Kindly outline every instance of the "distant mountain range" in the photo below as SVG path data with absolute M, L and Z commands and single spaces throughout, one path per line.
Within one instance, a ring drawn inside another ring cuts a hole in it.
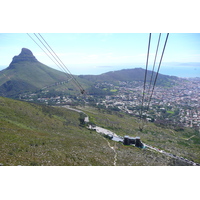
M 0 96 L 12 97 L 25 92 L 30 92 L 34 91 L 39 90 L 44 87 L 54 84 L 58 82 L 67 81 L 69 79 L 65 73 L 51 68 L 39 62 L 30 50 L 25 48 L 22 48 L 21 52 L 18 56 L 14 56 L 12 61 L 8 67 L 0 72 Z M 99 75 L 85 75 L 75 76 L 79 82 L 84 88 L 88 88 L 96 82 L 100 82 L 104 81 L 108 82 L 125 81 L 143 81 L 144 79 L 145 70 L 141 68 L 136 68 L 134 69 L 125 69 L 117 71 L 109 72 Z M 168 84 L 177 79 L 177 77 L 159 74 L 157 82 L 158 85 L 164 85 Z M 150 81 L 152 71 L 148 71 L 147 76 L 147 82 Z M 155 71 L 152 76 L 155 77 Z M 71 84 L 70 87 L 76 87 Z M 66 89 L 68 86 L 66 84 Z

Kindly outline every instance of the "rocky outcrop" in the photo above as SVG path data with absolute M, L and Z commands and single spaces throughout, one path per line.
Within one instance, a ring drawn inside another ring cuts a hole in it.
M 30 50 L 26 48 L 22 48 L 21 52 L 18 56 L 14 56 L 12 61 L 11 64 L 14 63 L 24 61 L 34 62 L 38 62 L 38 61 Z

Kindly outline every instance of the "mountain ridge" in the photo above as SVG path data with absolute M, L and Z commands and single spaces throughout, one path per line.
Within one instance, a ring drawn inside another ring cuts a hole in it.
M 78 77 L 85 79 L 89 81 L 96 82 L 102 82 L 107 81 L 111 82 L 122 81 L 144 81 L 145 71 L 145 69 L 141 68 L 134 68 L 132 69 L 125 69 L 103 73 L 99 75 L 81 75 Z M 157 84 L 163 86 L 164 86 L 170 82 L 173 80 L 178 80 L 178 78 L 179 77 L 160 74 L 158 75 Z M 153 72 L 153 77 L 152 74 L 152 71 L 148 70 L 147 69 L 147 74 L 146 81 L 149 82 L 150 82 L 152 76 L 154 82 L 154 79 L 156 76 L 156 72 Z
M 54 83 L 56 82 L 65 81 L 67 80 L 66 74 L 57 70 L 51 68 L 38 61 L 30 50 L 23 47 L 21 52 L 18 56 L 14 56 L 11 63 L 10 64 L 7 68 L 1 71 L 0 72 L 0 95 L 3 96 L 9 96 L 16 95 L 25 90 L 27 91 L 29 90 L 31 91 L 41 89 L 41 88 Z

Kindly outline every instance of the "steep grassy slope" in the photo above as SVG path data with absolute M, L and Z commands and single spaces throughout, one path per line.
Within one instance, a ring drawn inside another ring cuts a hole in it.
M 142 132 L 139 131 L 139 120 L 135 118 L 125 114 L 117 112 L 113 112 L 112 114 L 109 114 L 103 110 L 100 111 L 96 109 L 89 107 L 79 108 L 84 110 L 84 112 L 88 113 L 92 122 L 113 131 L 117 134 L 123 136 L 127 135 L 135 137 L 135 136 L 139 136 L 144 143 L 151 145 L 166 151 L 175 155 L 184 157 L 190 160 L 194 160 L 195 162 L 200 163 L 200 135 L 199 131 L 197 131 L 187 128 L 183 131 L 173 131 L 175 130 L 161 128 L 156 126 L 152 123 L 145 123 L 144 128 Z M 170 162 L 176 162 L 175 160 L 173 161 Z
M 72 78 L 70 78 L 70 76 L 60 71 L 51 68 L 41 63 L 35 58 L 30 50 L 23 48 L 21 53 L 17 56 L 14 57 L 8 68 L 4 69 L 5 70 L 0 71 L 0 94 L 1 96 L 12 97 L 21 93 L 34 91 L 37 90 L 41 89 L 46 86 L 49 86 L 56 83 L 65 81 L 65 82 Z M 80 92 L 75 85 L 72 80 L 71 80 L 69 84 L 65 83 L 65 88 L 71 87 L 74 91 Z M 76 79 L 80 82 L 83 87 L 88 85 L 88 81 L 84 80 L 81 79 L 76 77 Z
M 8 96 L 14 93 L 17 93 L 36 90 L 36 89 L 40 89 L 45 86 L 47 86 L 60 81 L 67 81 L 68 79 L 65 74 L 61 72 L 48 67 L 47 66 L 43 64 L 38 62 L 34 62 L 22 61 L 23 62 L 14 63 L 10 65 L 7 69 L 1 71 L 0 74 L 0 81 L 1 95 L 4 94 L 6 95 L 4 96 Z
M 94 131 L 91 131 L 84 127 L 80 126 L 79 113 L 62 108 L 58 108 L 18 101 L 6 98 L 0 97 L 0 161 L 1 165 L 48 165 L 52 166 L 63 165 L 68 165 L 72 166 L 77 165 L 81 166 L 96 165 L 100 166 L 104 165 L 111 166 L 114 164 L 114 158 L 115 154 L 108 144 L 115 147 L 117 154 L 117 160 L 116 164 L 121 166 L 126 165 L 185 165 L 185 164 L 159 153 L 128 146 L 106 139 Z M 136 122 L 131 118 L 125 115 L 121 116 L 104 114 L 95 110 L 87 112 L 91 115 L 91 120 L 100 125 L 115 131 L 118 134 L 124 135 L 129 134 L 133 134 L 136 127 Z M 199 159 L 199 146 L 193 146 L 194 140 L 187 142 L 190 146 L 182 150 L 174 149 L 170 150 L 168 143 L 160 139 L 160 143 L 155 144 L 154 139 L 159 137 L 153 135 L 153 130 L 149 137 L 147 132 L 140 135 L 143 141 L 163 147 L 166 150 L 173 151 L 177 154 L 186 156 L 188 152 L 187 158 L 191 158 L 198 162 Z M 168 141 L 180 136 L 170 135 L 168 129 L 167 133 Z M 161 132 L 164 136 L 163 130 L 158 128 L 156 132 Z M 173 141 L 171 143 L 177 143 Z
M 0 97 L 0 102 L 0 162 L 4 165 L 112 165 L 112 161 L 110 161 L 110 156 L 112 156 L 112 151 L 107 147 L 103 138 L 96 134 L 92 134 L 86 129 L 79 126 L 79 114 L 75 112 L 56 108 L 22 102 Z M 102 147 L 106 145 L 106 149 Z

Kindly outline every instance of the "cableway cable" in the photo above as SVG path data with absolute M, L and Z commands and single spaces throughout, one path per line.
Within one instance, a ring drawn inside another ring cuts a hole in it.
M 53 50 L 44 38 L 40 33 L 38 33 L 39 35 L 51 50 L 57 58 L 61 63 L 63 68 L 64 68 L 64 69 L 67 74 L 66 69 L 68 72 L 68 73 L 77 85 L 79 88 L 82 94 L 85 92 L 85 91 L 78 81 L 76 79 L 71 73 L 69 70 L 61 60 L 58 56 Z
M 62 69 L 60 70 L 64 70 L 64 72 L 68 75 L 67 71 L 66 73 L 65 70 L 61 64 L 60 63 L 55 57 L 52 53 L 47 47 L 40 39 L 34 32 L 35 37 L 39 40 L 39 41 L 47 50 L 55 60 L 59 65 Z M 70 76 L 69 75 L 69 77 L 70 77 Z
M 31 35 L 27 33 L 28 36 L 37 44 L 40 48 L 52 61 L 52 63 L 53 61 L 55 65 L 57 65 L 60 69 L 60 66 L 52 59 L 40 45 L 30 36 Z M 70 76 L 66 73 L 65 73 L 68 78 L 70 78 L 67 76 Z
M 164 47 L 162 53 L 159 64 L 156 75 L 153 86 L 151 94 L 149 100 L 147 107 L 147 112 L 149 110 L 150 102 L 151 101 L 154 90 L 156 83 L 160 68 L 162 60 L 165 50 L 166 45 L 168 40 L 169 33 L 168 32 L 165 40 L 165 42 Z
M 61 70 L 62 71 L 66 74 L 69 80 L 73 80 L 75 84 L 80 90 L 83 95 L 85 92 L 85 91 L 78 81 L 75 78 L 67 68 L 56 54 L 53 50 L 39 33 L 40 36 L 45 42 L 48 46 L 48 47 L 44 44 L 40 38 L 34 33 L 35 36 L 38 40 L 46 49 L 50 54 L 52 57 L 52 58 L 48 55 L 35 40 L 27 33 L 30 38 L 38 45 L 51 60 L 58 66 Z M 54 58 L 54 61 L 51 59 Z M 55 62 L 56 61 L 58 64 L 55 63 Z M 53 54 L 54 52 L 54 56 Z M 68 72 L 66 71 L 68 70 Z
M 151 34 L 150 32 L 149 37 L 148 50 L 147 55 L 146 66 L 145 75 L 143 89 L 142 103 L 141 107 L 140 116 L 140 121 L 142 117 L 143 107 L 144 100 L 145 90 L 146 84 L 147 70 L 148 66 L 149 54 L 150 48 L 151 38 Z M 141 128 L 140 129 L 141 131 Z
M 144 83 L 143 90 L 142 102 L 140 115 L 139 120 L 140 118 L 140 122 L 142 122 L 142 123 L 141 127 L 139 123 L 139 128 L 141 132 L 143 129 L 144 123 L 143 125 L 142 116 L 144 108 L 144 103 L 145 89 L 147 73 L 148 64 L 149 54 L 151 38 L 151 33 L 149 36 L 149 40 L 147 56 L 146 66 L 145 73 Z M 146 113 L 149 109 L 149 108 L 152 97 L 156 83 L 160 68 L 162 61 L 163 56 L 165 51 L 165 49 L 167 42 L 169 34 L 168 32 L 167 34 L 164 45 L 160 60 L 156 75 L 153 86 L 150 97 L 149 98 L 148 105 L 147 103 L 147 108 Z M 151 78 L 151 82 L 152 82 L 153 73 L 156 61 L 157 55 L 158 50 L 160 41 L 161 33 L 160 33 L 157 46 L 156 53 L 154 61 L 152 74 Z M 149 90 L 148 94 L 150 91 L 151 83 L 150 83 Z
M 160 32 L 157 46 L 154 62 L 152 72 L 149 86 L 148 95 L 150 92 L 150 90 L 152 82 L 154 70 L 157 57 L 157 53 L 158 53 L 159 46 L 161 35 L 161 34 Z
M 60 63 L 48 48 L 41 40 L 34 32 L 34 34 L 37 38 L 43 45 L 53 57 L 55 59 L 62 69 L 60 69 L 64 71 L 63 72 L 69 76 L 69 80 L 72 79 L 74 80 L 74 78 L 72 74 L 71 73 L 69 74 L 61 63 L 62 63 L 60 60 Z M 77 81 L 74 81 L 76 85 L 83 95 L 84 91 L 84 90 L 81 86 Z M 55 55 L 55 52 L 54 53 Z

